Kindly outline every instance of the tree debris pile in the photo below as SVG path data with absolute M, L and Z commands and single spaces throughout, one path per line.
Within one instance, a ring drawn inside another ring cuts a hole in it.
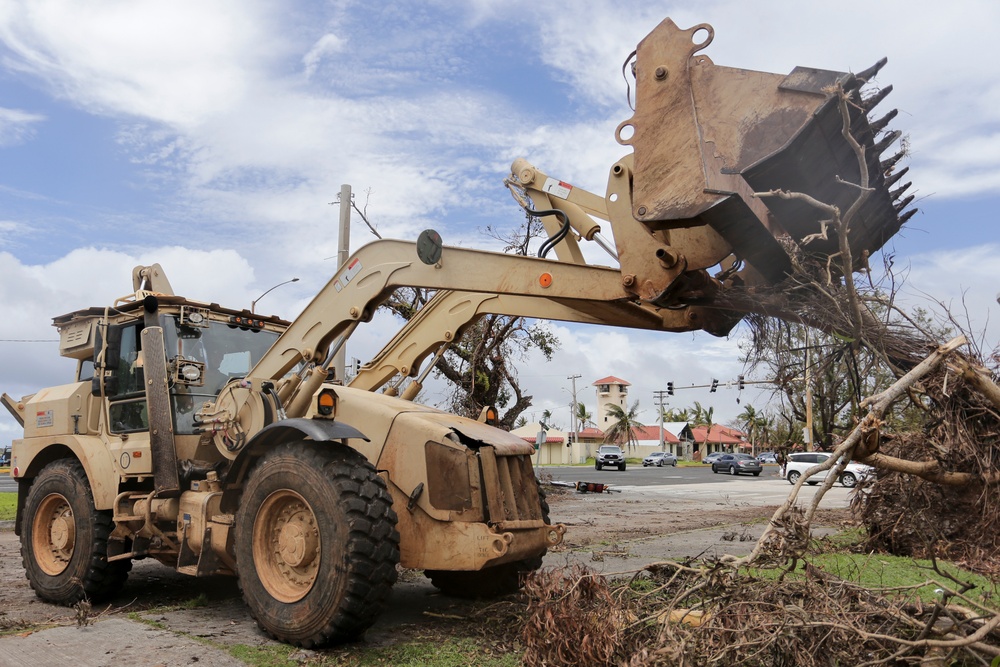
M 881 444 L 879 451 L 881 455 L 912 462 L 929 472 L 926 477 L 892 470 L 880 470 L 876 479 L 855 496 L 852 508 L 869 533 L 866 548 L 904 556 L 945 558 L 973 571 L 995 576 L 1000 575 L 1000 498 L 995 481 L 1000 470 L 1000 420 L 995 410 L 965 383 L 951 378 L 951 396 L 938 395 L 935 399 L 934 413 L 937 419 L 921 432 L 903 434 Z M 923 383 L 926 389 L 936 380 L 944 382 L 944 370 L 935 377 L 927 377 Z
M 977 660 L 999 653 L 995 626 L 981 620 L 992 612 L 949 604 L 923 605 L 897 591 L 875 592 L 806 565 L 805 576 L 789 577 L 781 570 L 744 570 L 720 563 L 664 563 L 649 566 L 629 579 L 609 581 L 580 567 L 535 572 L 525 589 L 530 598 L 522 633 L 525 665 L 620 665 L 643 667 L 711 665 L 824 666 L 834 665 L 981 664 Z M 976 632 L 977 636 L 968 646 L 957 645 Z
M 524 591 L 529 600 L 522 632 L 522 641 L 525 647 L 524 665 L 575 665 L 581 667 L 597 667 L 612 664 L 621 644 L 621 633 L 624 626 L 623 610 L 612 595 L 610 587 L 604 578 L 591 572 L 587 568 L 578 565 L 560 569 L 542 569 L 531 574 L 526 581 Z

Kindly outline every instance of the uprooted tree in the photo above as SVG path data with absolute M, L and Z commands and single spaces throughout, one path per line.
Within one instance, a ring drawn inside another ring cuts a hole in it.
M 807 327 L 826 338 L 812 362 L 818 371 L 837 373 L 836 396 L 831 396 L 829 448 L 836 454 L 801 477 L 772 518 L 752 552 L 744 557 L 727 556 L 711 563 L 659 563 L 640 573 L 653 581 L 643 594 L 631 595 L 627 585 L 608 593 L 609 584 L 593 574 L 570 571 L 540 573 L 527 589 L 532 596 L 524 635 L 527 665 L 559 661 L 558 656 L 572 654 L 579 665 L 616 661 L 633 665 L 733 664 L 801 665 L 826 664 L 987 664 L 1000 653 L 1000 609 L 965 596 L 968 585 L 939 571 L 941 598 L 932 605 L 903 603 L 806 566 L 807 578 L 787 581 L 747 577 L 740 567 L 792 569 L 809 553 L 810 527 L 820 500 L 852 458 L 874 466 L 878 473 L 855 498 L 853 506 L 867 531 L 867 547 L 897 554 L 950 559 L 990 575 L 1000 573 L 1000 418 L 1000 391 L 994 374 L 965 335 L 941 340 L 948 326 L 927 327 L 926 318 L 905 312 L 893 299 L 893 290 L 855 284 L 855 271 L 869 272 L 867 256 L 853 257 L 848 230 L 871 192 L 868 169 L 877 163 L 851 135 L 851 106 L 864 104 L 856 92 L 837 89 L 845 137 L 855 150 L 860 178 L 844 185 L 857 191 L 851 204 L 842 208 L 797 192 L 774 190 L 755 195 L 797 202 L 820 212 L 818 229 L 798 248 L 790 247 L 794 272 L 778 286 L 729 290 L 718 305 L 747 312 L 759 353 L 774 343 L 773 336 L 795 337 L 792 327 Z M 832 468 L 813 500 L 805 507 L 796 501 L 803 484 L 820 470 Z M 597 663 L 579 651 L 581 627 L 594 646 L 617 645 L 618 651 L 601 650 Z M 810 243 L 838 245 L 829 256 L 809 253 Z M 550 627 L 571 628 L 556 639 L 539 633 Z M 605 609 L 612 598 L 621 606 L 614 615 Z M 595 628 L 590 618 L 604 619 Z M 900 176 L 886 172 L 886 181 Z

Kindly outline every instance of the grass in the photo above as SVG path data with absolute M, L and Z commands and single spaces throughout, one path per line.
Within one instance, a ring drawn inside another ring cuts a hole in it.
M 877 590 L 890 597 L 895 594 L 929 603 L 940 598 L 942 588 L 957 592 L 960 587 L 956 582 L 934 571 L 932 561 L 877 553 L 855 553 L 850 550 L 861 542 L 865 535 L 863 527 L 852 527 L 813 543 L 813 550 L 805 557 L 805 561 L 824 572 L 873 590 Z M 948 562 L 937 561 L 937 567 L 944 573 L 973 586 L 965 595 L 973 600 L 995 607 L 1000 596 L 998 583 Z M 753 575 L 768 578 L 779 576 L 782 570 L 752 570 Z M 800 562 L 795 571 L 785 577 L 804 577 L 805 562 Z
M 209 602 L 208 596 L 204 592 L 191 599 L 180 604 L 180 608 L 187 609 L 191 609 L 200 608 L 208 606 Z
M 940 598 L 942 588 L 954 591 L 959 590 L 959 584 L 933 571 L 931 561 L 880 554 L 824 553 L 807 558 L 813 565 L 837 577 L 858 583 L 866 588 L 882 590 L 895 589 L 907 598 L 918 598 L 927 604 Z M 965 594 L 969 598 L 992 606 L 996 604 L 998 589 L 997 584 L 982 576 L 966 571 L 951 563 L 937 561 L 941 571 L 975 587 Z
M 463 624 L 447 624 L 443 627 L 424 628 L 415 634 L 402 627 L 392 646 L 373 646 L 362 642 L 309 651 L 303 656 L 303 650 L 291 645 L 272 643 L 264 645 L 227 644 L 172 629 L 169 625 L 157 619 L 157 615 L 170 611 L 211 606 L 211 601 L 202 593 L 186 601 L 128 613 L 128 619 L 153 628 L 173 633 L 204 645 L 225 651 L 235 658 L 253 667 L 296 667 L 305 664 L 315 667 L 384 667 L 388 665 L 403 667 L 515 667 L 521 664 L 523 650 L 518 643 L 497 645 L 485 639 L 469 636 L 476 631 Z
M 16 514 L 17 496 L 17 492 L 0 492 L 0 521 L 14 521 Z
M 508 649 L 497 651 L 487 645 L 468 638 L 442 638 L 437 641 L 419 641 L 387 647 L 371 648 L 359 653 L 352 651 L 331 651 L 325 652 L 324 658 L 336 658 L 336 662 L 325 662 L 318 663 L 348 667 L 369 667 L 391 665 L 398 667 L 515 667 L 521 664 L 521 650 L 514 652 Z

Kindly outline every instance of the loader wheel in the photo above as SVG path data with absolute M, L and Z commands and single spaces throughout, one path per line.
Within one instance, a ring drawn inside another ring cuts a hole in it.
M 110 599 L 121 590 L 131 568 L 131 560 L 125 560 L 108 563 L 107 558 L 108 537 L 114 528 L 111 513 L 95 509 L 93 497 L 82 463 L 74 459 L 61 459 L 47 465 L 33 482 L 26 499 L 24 510 L 25 522 L 21 542 L 21 553 L 27 579 L 38 597 L 52 603 L 71 605 L 84 598 L 94 602 Z
M 366 458 L 348 447 L 331 443 L 314 444 L 299 441 L 283 445 L 268 453 L 253 470 L 244 490 L 235 525 L 235 551 L 242 594 L 260 628 L 275 639 L 308 649 L 359 638 L 381 613 L 397 577 L 396 565 L 399 561 L 399 535 L 388 489 Z

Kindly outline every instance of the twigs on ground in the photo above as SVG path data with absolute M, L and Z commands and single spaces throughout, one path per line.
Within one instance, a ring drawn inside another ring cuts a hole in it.
M 873 591 L 807 565 L 793 578 L 778 578 L 764 570 L 739 571 L 719 563 L 704 563 L 700 567 L 664 562 L 647 566 L 629 578 L 608 581 L 578 567 L 538 572 L 530 578 L 525 592 L 531 597 L 524 622 L 525 666 L 622 664 L 631 667 L 657 667 L 669 665 L 793 665 L 807 667 L 836 664 L 896 665 L 911 664 L 943 656 L 953 664 L 977 664 L 998 654 L 1000 616 L 991 616 L 966 598 L 967 607 L 943 600 L 930 604 L 920 603 L 909 588 Z M 559 591 L 568 589 L 579 592 L 570 598 Z

